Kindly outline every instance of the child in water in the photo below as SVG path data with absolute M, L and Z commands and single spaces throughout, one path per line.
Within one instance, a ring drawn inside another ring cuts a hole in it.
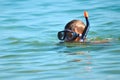
M 58 34 L 58 39 L 63 41 L 66 42 L 79 42 L 83 43 L 88 42 L 86 40 L 87 32 L 88 34 L 89 25 L 88 14 L 85 10 L 84 15 L 84 16 L 86 20 L 86 25 L 80 20 L 73 20 L 69 22 L 65 25 L 65 27 L 63 31 L 59 31 Z M 104 41 L 95 41 L 90 43 L 105 43 L 109 41 L 105 40 L 102 40 Z

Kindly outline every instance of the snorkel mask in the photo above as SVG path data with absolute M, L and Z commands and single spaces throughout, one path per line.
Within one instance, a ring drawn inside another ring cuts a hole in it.
M 58 39 L 61 40 L 73 41 L 74 40 L 78 37 L 82 37 L 80 36 L 82 35 L 75 32 L 71 31 L 73 30 L 66 29 L 63 31 L 58 32 Z
M 84 30 L 82 34 L 78 34 L 78 33 L 71 31 L 73 30 L 66 29 L 62 31 L 59 31 L 58 34 L 58 39 L 61 40 L 73 41 L 78 37 L 82 38 L 80 40 L 80 42 L 84 42 L 84 41 L 86 37 L 88 32 L 89 26 L 88 14 L 85 10 L 84 15 L 84 16 L 86 20 L 86 25 Z

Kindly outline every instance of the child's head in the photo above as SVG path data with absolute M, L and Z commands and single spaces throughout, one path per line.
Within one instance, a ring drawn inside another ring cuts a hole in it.
M 88 18 L 88 14 L 85 10 L 84 15 L 84 16 L 86 20 L 86 25 L 80 20 L 73 20 L 69 22 L 65 25 L 65 27 L 63 31 L 58 32 L 58 38 L 59 40 L 63 40 L 69 42 L 73 41 L 77 42 L 82 41 L 83 43 L 86 38 L 86 35 L 88 31 L 89 23 Z
M 77 42 L 80 41 L 80 37 L 83 32 L 85 28 L 85 25 L 82 21 L 78 20 L 73 20 L 69 22 L 65 25 L 65 28 L 63 32 L 62 30 L 60 34 L 60 31 L 58 35 L 63 38 L 65 39 L 63 40 L 69 42 L 70 41 L 70 42 L 73 41 Z M 64 35 L 64 36 L 63 37 L 63 35 Z M 72 39 L 70 39 L 70 38 L 71 38 Z
M 85 28 L 85 24 L 80 20 L 73 20 L 69 22 L 65 25 L 65 31 L 67 29 L 77 33 L 78 34 L 82 34 Z M 77 38 L 72 41 L 80 41 L 80 37 L 78 36 L 79 37 L 75 37 Z

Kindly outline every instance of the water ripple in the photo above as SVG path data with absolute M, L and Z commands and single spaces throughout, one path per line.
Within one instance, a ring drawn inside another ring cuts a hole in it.
M 0 8 L 1 12 L 0 17 L 0 35 L 1 33 L 0 42 L 0 70 L 1 74 L 0 76 L 0 80 L 74 80 L 72 79 L 79 80 L 119 80 L 119 73 L 120 75 L 119 67 L 120 61 L 119 63 L 120 43 L 120 30 L 119 25 L 120 17 L 118 16 L 120 11 L 119 6 L 120 1 L 104 0 L 94 1 L 86 0 L 82 1 L 78 0 L 63 0 L 65 1 L 51 0 L 42 1 L 36 0 L 0 0 Z M 85 10 L 89 11 L 90 29 L 88 35 L 88 41 L 101 41 L 108 40 L 108 43 L 99 44 L 95 44 L 67 43 L 59 43 L 59 40 L 57 38 L 57 32 L 63 30 L 66 23 L 73 19 L 79 19 L 85 21 L 83 14 L 84 9 Z

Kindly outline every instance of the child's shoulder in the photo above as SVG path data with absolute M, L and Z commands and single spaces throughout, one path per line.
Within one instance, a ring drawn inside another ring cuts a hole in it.
M 105 40 L 87 40 L 83 42 L 66 42 L 62 41 L 64 42 L 60 42 L 56 45 L 61 45 L 70 46 L 74 46 L 85 45 L 89 45 L 102 44 L 110 43 L 112 40 L 108 39 L 103 39 Z
M 90 41 L 91 44 L 97 44 L 108 43 L 111 41 L 107 39 L 104 40 L 102 40 Z

